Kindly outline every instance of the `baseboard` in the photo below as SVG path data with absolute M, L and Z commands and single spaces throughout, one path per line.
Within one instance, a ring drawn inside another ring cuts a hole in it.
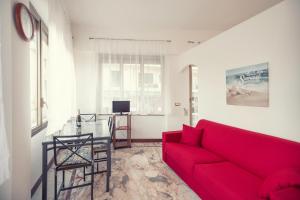
M 162 142 L 162 139 L 132 139 L 132 142 L 135 143 L 145 143 L 158 142 Z
M 131 142 L 134 143 L 147 143 L 158 142 L 162 142 L 162 139 L 146 139 L 140 138 L 142 139 L 131 139 Z M 127 141 L 127 139 L 117 139 L 117 142 L 123 142 Z
M 31 197 L 33 197 L 33 196 L 37 190 L 40 185 L 42 181 L 42 175 L 40 175 L 40 176 L 37 180 L 33 186 L 31 190 Z M 49 170 L 52 165 L 54 161 L 54 156 L 50 161 L 47 166 L 47 171 Z

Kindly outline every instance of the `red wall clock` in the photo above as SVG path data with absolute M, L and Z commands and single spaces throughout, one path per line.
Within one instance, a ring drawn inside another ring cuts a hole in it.
M 18 33 L 22 39 L 26 41 L 30 41 L 33 38 L 34 34 L 34 24 L 32 16 L 28 8 L 22 3 L 17 3 L 14 8 L 14 15 L 16 28 Z

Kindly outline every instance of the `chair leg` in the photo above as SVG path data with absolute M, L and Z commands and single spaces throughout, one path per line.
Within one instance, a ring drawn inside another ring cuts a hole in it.
M 106 184 L 106 192 L 109 192 L 109 183 L 110 185 L 109 181 L 110 177 L 108 170 L 107 169 L 107 174 L 106 179 L 107 177 Z
M 97 162 L 97 172 L 99 172 L 99 162 Z M 97 152 L 97 159 L 99 159 L 99 154 Z
M 85 183 L 86 180 L 85 167 L 84 168 L 83 166 L 83 179 Z
M 93 193 L 94 179 L 94 162 L 91 167 L 92 172 L 91 173 L 91 200 L 93 200 Z
M 55 192 L 54 199 L 57 200 L 58 199 L 57 188 L 57 171 L 55 170 L 54 184 L 54 189 L 55 187 L 54 192 Z
M 63 170 L 62 174 L 63 172 L 62 183 L 62 187 L 65 188 L 65 170 Z

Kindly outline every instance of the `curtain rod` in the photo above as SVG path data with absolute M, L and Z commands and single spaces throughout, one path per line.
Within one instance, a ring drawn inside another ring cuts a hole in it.
M 158 42 L 167 42 L 169 43 L 173 41 L 171 40 L 147 40 L 135 39 L 123 38 L 125 39 L 119 38 L 104 38 L 98 37 L 100 38 L 94 37 L 89 37 L 89 40 L 115 40 L 130 41 L 143 41 Z

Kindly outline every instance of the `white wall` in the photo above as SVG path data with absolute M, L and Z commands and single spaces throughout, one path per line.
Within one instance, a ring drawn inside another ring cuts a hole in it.
M 192 63 L 199 67 L 199 114 L 200 118 L 204 118 L 256 131 L 297 141 L 300 141 L 300 87 L 300 81 L 299 77 L 300 73 L 300 0 L 286 0 L 221 34 L 191 50 L 182 55 L 181 60 L 182 66 Z M 266 108 L 238 106 L 226 105 L 225 72 L 228 69 L 260 63 L 269 61 L 269 91 L 270 105 Z
M 15 28 L 13 25 L 12 30 L 12 53 L 13 79 L 13 122 L 12 153 L 12 195 L 12 199 L 29 199 L 31 186 L 30 185 L 30 165 L 25 163 L 30 163 L 31 158 L 30 149 L 31 128 L 30 111 L 30 78 L 29 51 L 29 43 L 22 40 L 17 33 Z M 16 3 L 21 1 L 13 0 L 12 2 L 12 6 Z M 25 0 L 22 2 L 29 6 L 29 1 Z
M 165 123 L 164 125 L 165 120 L 165 116 L 132 116 L 132 128 L 131 132 L 132 134 L 132 138 L 137 139 L 157 139 L 161 138 L 161 132 L 165 130 Z
M 74 53 L 74 59 L 76 76 L 77 98 L 77 104 L 78 110 L 79 108 L 82 113 L 95 113 L 96 109 L 96 93 L 97 77 L 96 68 L 98 60 L 98 56 L 93 52 L 87 51 L 81 51 L 75 50 Z
M 2 47 L 1 52 L 2 63 L 3 85 L 3 95 L 5 108 L 5 124 L 7 133 L 7 137 L 10 155 L 12 153 L 11 149 L 12 137 L 12 82 L 11 47 L 11 26 L 12 20 L 10 19 L 11 15 L 11 2 L 8 0 L 5 1 L 1 0 L 0 3 L 0 9 L 1 39 L 1 43 Z M 12 180 L 11 178 L 0 186 L 0 199 L 11 199 L 11 188 Z M 10 169 L 12 164 L 12 163 L 11 155 L 9 161 Z M 11 169 L 10 172 L 11 174 Z
M 0 187 L 0 199 L 30 199 L 30 189 L 41 174 L 41 143 L 44 133 L 42 133 L 31 139 L 30 122 L 30 99 L 29 70 L 29 43 L 22 41 L 16 32 L 13 20 L 12 14 L 14 3 L 17 1 L 3 0 L 0 4 L 1 23 L 2 27 L 1 32 L 2 54 L 4 82 L 5 119 L 8 137 L 10 157 L 11 173 L 11 178 L 5 184 Z M 35 0 L 33 5 L 40 8 L 43 7 L 46 0 L 40 1 Z M 26 4 L 29 5 L 29 1 L 22 1 Z M 41 12 L 44 14 L 45 10 Z
M 5 116 L 7 132 L 9 141 L 11 176 L 7 183 L 1 186 L 0 191 L 0 197 L 4 199 L 10 199 L 14 200 L 23 199 L 30 199 L 30 165 L 26 165 L 30 160 L 30 98 L 28 94 L 30 94 L 29 67 L 29 44 L 20 39 L 20 38 L 16 31 L 13 20 L 13 7 L 17 1 L 14 0 L 1 1 L 1 22 L 3 26 L 1 39 L 3 43 L 2 55 L 3 59 L 4 89 Z M 21 0 L 23 1 L 18 1 L 28 5 L 28 0 Z
M 30 165 L 23 164 L 30 162 L 31 157 L 30 154 L 30 139 L 31 135 L 30 120 L 30 96 L 27 94 L 30 94 L 30 88 L 29 47 L 29 43 L 24 42 L 17 33 L 13 22 L 12 24 L 12 32 L 11 43 L 12 53 L 13 85 L 12 89 L 13 93 L 13 97 L 12 104 L 13 102 L 12 116 L 13 120 L 12 127 L 13 132 L 12 139 L 12 192 L 12 199 L 26 199 L 30 198 Z M 12 0 L 11 2 L 12 4 L 11 10 L 15 3 L 20 1 Z M 28 1 L 26 0 L 21 1 L 27 5 L 28 5 Z

